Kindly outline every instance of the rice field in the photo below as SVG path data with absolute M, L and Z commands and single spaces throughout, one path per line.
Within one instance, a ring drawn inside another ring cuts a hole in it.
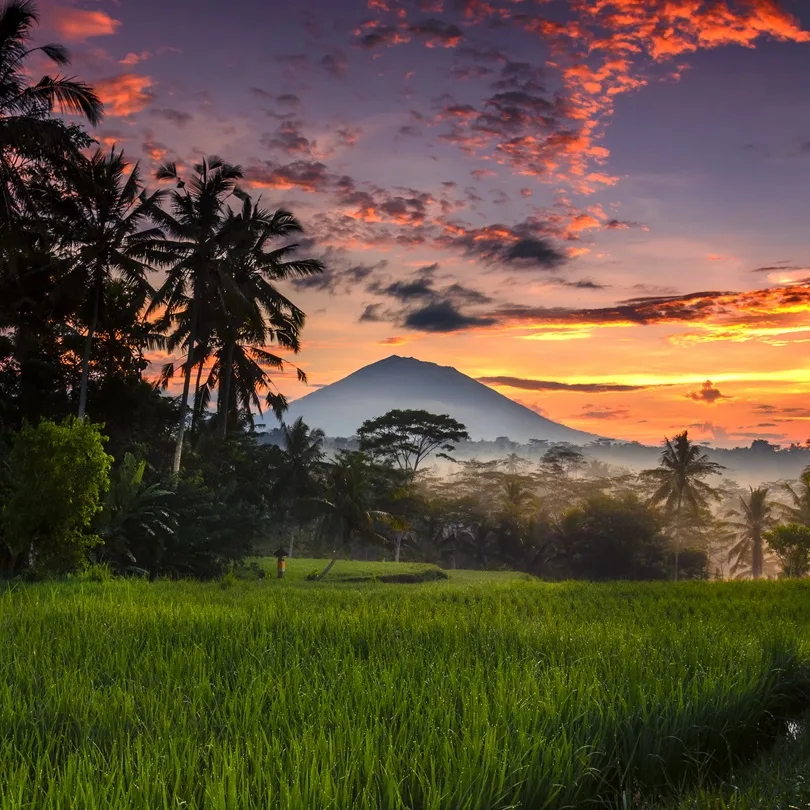
M 760 750 L 806 700 L 810 654 L 810 588 L 806 583 L 551 584 L 450 574 L 450 580 L 416 584 L 275 581 L 210 584 L 129 582 L 16 585 L 0 592 L 0 807 L 4 810 L 130 809 L 249 810 L 256 808 L 392 810 L 504 810 L 508 808 L 645 807 L 721 778 Z

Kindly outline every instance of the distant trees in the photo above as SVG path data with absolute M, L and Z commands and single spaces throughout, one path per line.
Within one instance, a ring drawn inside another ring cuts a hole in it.
M 283 441 L 280 460 L 277 466 L 272 492 L 274 498 L 280 506 L 281 521 L 289 533 L 288 556 L 293 557 L 295 533 L 292 519 L 297 511 L 301 514 L 303 523 L 309 522 L 306 516 L 312 514 L 314 501 L 319 495 L 323 487 L 323 476 L 325 472 L 323 444 L 325 436 L 321 429 L 310 429 L 300 416 L 293 423 L 282 427 Z
M 334 565 L 340 554 L 349 554 L 353 541 L 372 542 L 384 540 L 378 529 L 381 523 L 391 523 L 391 515 L 374 507 L 380 500 L 373 467 L 363 452 L 340 452 L 327 473 L 325 498 L 320 501 L 323 516 L 320 527 L 323 537 L 335 545 L 330 562 L 320 574 L 319 579 L 325 577 Z
M 413 481 L 423 461 L 433 453 L 438 457 L 451 459 L 450 454 L 458 442 L 469 439 L 465 426 L 448 415 L 433 414 L 423 410 L 391 410 L 382 416 L 365 421 L 357 431 L 361 449 L 372 457 L 390 463 L 401 471 L 409 481 Z
M 769 547 L 774 551 L 781 561 L 783 569 L 783 575 L 789 578 L 804 577 L 810 569 L 810 528 L 803 524 L 791 523 L 784 525 L 777 526 L 764 534 Z
M 702 511 L 706 509 L 711 501 L 717 499 L 717 491 L 703 480 L 708 476 L 720 474 L 724 467 L 710 459 L 705 449 L 689 440 L 687 430 L 671 439 L 666 439 L 658 468 L 644 471 L 642 476 L 655 484 L 655 488 L 650 498 L 650 505 L 663 507 L 664 513 L 671 519 L 674 544 L 675 579 L 678 579 L 679 553 L 683 545 L 686 519 L 695 522 L 700 520 Z
M 379 417 L 365 421 L 357 431 L 361 450 L 377 461 L 390 465 L 402 475 L 402 488 L 395 498 L 398 502 L 396 511 L 401 515 L 400 526 L 395 535 L 395 561 L 399 562 L 403 537 L 408 524 L 409 502 L 413 495 L 412 488 L 421 464 L 433 453 L 439 458 L 452 459 L 450 455 L 458 442 L 469 439 L 465 426 L 448 415 L 435 414 L 422 410 L 400 410 L 394 409 Z
M 752 578 L 757 579 L 761 577 L 763 572 L 763 536 L 774 523 L 774 507 L 769 499 L 769 487 L 750 487 L 748 496 L 739 496 L 739 505 L 730 515 L 736 519 L 731 525 L 739 534 L 739 540 L 728 552 L 729 561 L 732 562 L 732 575 L 749 564 Z
M 567 574 L 575 578 L 598 580 L 623 579 L 659 579 L 665 577 L 668 545 L 659 517 L 651 511 L 634 495 L 616 498 L 605 495 L 598 495 L 589 498 L 583 505 L 569 510 L 556 525 L 555 534 L 559 544 L 559 553 Z
M 777 508 L 783 518 L 789 522 L 810 526 L 810 465 L 802 471 L 797 483 L 784 483 L 782 490 L 787 499 L 787 503 L 780 503 Z

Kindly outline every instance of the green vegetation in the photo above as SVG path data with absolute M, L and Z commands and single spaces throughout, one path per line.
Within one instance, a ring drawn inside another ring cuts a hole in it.
M 257 583 L 128 582 L 17 585 L 0 596 L 0 805 L 6 810 L 72 808 L 314 808 L 467 808 L 473 810 L 586 806 L 640 806 L 729 773 L 739 759 L 752 757 L 777 729 L 772 719 L 785 716 L 807 695 L 808 589 L 806 583 L 650 584 L 435 583 L 406 585 L 279 582 L 269 577 Z
M 353 583 L 378 581 L 387 583 L 396 582 L 425 582 L 446 579 L 460 572 L 446 572 L 434 565 L 419 563 L 395 563 L 374 561 L 354 561 L 344 560 L 338 562 L 332 567 L 324 581 L 330 584 L 337 582 L 348 582 Z M 331 561 L 324 559 L 296 558 L 287 561 L 286 572 L 284 578 L 285 583 L 290 581 L 299 582 L 310 578 L 314 579 L 313 574 L 320 574 Z M 276 577 L 276 558 L 260 557 L 247 559 L 246 577 L 257 565 L 259 570 L 272 577 Z
M 34 572 L 66 572 L 81 566 L 86 550 L 100 541 L 90 533 L 91 522 L 100 510 L 100 497 L 109 484 L 109 471 L 112 459 L 104 450 L 104 439 L 96 426 L 86 422 L 70 419 L 59 425 L 45 419 L 36 428 L 26 424 L 15 436 L 9 457 L 8 490 L 0 514 L 3 535 L 5 539 L 5 555 L 0 550 L 0 565 L 4 555 L 6 565 L 12 573 L 24 568 Z

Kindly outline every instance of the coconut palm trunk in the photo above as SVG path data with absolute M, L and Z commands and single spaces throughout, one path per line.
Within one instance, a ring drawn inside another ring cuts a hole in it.
M 202 357 L 197 365 L 197 373 L 194 390 L 195 392 L 195 407 L 192 415 L 191 430 L 193 434 L 196 430 L 201 413 L 200 400 L 201 380 L 204 364 L 204 360 Z
M 197 295 L 195 294 L 192 306 L 191 327 L 189 337 L 189 344 L 187 358 L 184 371 L 184 382 L 181 400 L 181 413 L 179 423 L 172 469 L 173 476 L 179 475 L 182 455 L 187 413 L 193 362 L 193 356 L 196 342 L 197 322 Z
M 679 493 L 676 510 L 675 538 L 674 571 L 674 579 L 677 583 L 679 579 L 679 555 L 681 543 L 682 529 L 682 493 Z
M 220 426 L 221 436 L 223 439 L 227 437 L 233 370 L 233 366 L 235 347 L 234 341 L 230 341 L 227 347 L 224 367 L 222 373 L 222 383 L 220 401 L 221 424 Z
M 82 362 L 80 387 L 78 411 L 78 419 L 84 419 L 86 412 L 87 399 L 89 375 L 89 367 L 93 341 L 98 322 L 100 305 L 101 289 L 101 285 L 97 283 L 95 288 L 91 321 L 86 338 Z
M 752 578 L 757 579 L 762 577 L 763 567 L 763 551 L 762 534 L 760 528 L 756 527 L 752 533 Z

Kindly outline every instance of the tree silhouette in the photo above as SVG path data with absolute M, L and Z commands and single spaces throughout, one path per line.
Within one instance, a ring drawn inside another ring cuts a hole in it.
M 164 283 L 155 295 L 151 307 L 153 311 L 163 308 L 162 321 L 166 326 L 175 325 L 175 338 L 181 340 L 186 350 L 183 388 L 181 396 L 181 415 L 178 427 L 172 470 L 175 475 L 179 473 L 186 425 L 192 368 L 202 360 L 198 355 L 198 342 L 203 326 L 209 322 L 212 309 L 220 301 L 223 254 L 231 231 L 222 228 L 229 214 L 228 202 L 239 179 L 243 176 L 241 168 L 214 156 L 195 163 L 189 182 L 182 179 L 175 163 L 165 163 L 156 172 L 157 180 L 173 180 L 177 186 L 170 194 L 171 211 L 158 210 L 156 220 L 167 236 L 167 261 L 171 265 Z
M 146 227 L 160 200 L 162 191 L 147 195 L 141 180 L 138 165 L 129 166 L 122 153 L 112 148 L 108 154 L 98 149 L 88 158 L 80 161 L 67 172 L 67 193 L 53 188 L 47 199 L 48 214 L 62 250 L 66 252 L 68 268 L 63 280 L 64 286 L 83 289 L 89 306 L 85 344 L 82 359 L 78 411 L 79 419 L 86 413 L 88 381 L 92 345 L 99 322 L 106 306 L 105 293 L 111 280 L 119 277 L 134 293 L 147 288 L 146 273 L 152 263 L 161 258 L 157 247 L 163 235 L 159 229 Z
M 770 490 L 766 487 L 750 488 L 748 496 L 739 496 L 739 505 L 731 514 L 738 519 L 730 525 L 739 532 L 739 541 L 729 550 L 728 557 L 732 566 L 731 571 L 734 575 L 750 561 L 751 575 L 754 579 L 761 578 L 763 571 L 763 535 L 774 523 L 773 506 L 768 498 Z
M 32 31 L 39 21 L 36 5 L 28 0 L 9 0 L 0 9 L 0 198 L 0 228 L 7 226 L 13 219 L 31 208 L 29 185 L 32 169 L 39 167 L 64 168 L 68 162 L 78 157 L 80 147 L 88 145 L 89 139 L 77 129 L 52 116 L 54 109 L 83 117 L 92 124 L 97 124 L 102 117 L 103 105 L 93 90 L 86 83 L 58 76 L 41 78 L 36 84 L 30 83 L 31 68 L 26 63 L 41 53 L 57 67 L 64 67 L 71 62 L 67 50 L 59 44 L 49 44 L 31 48 Z
M 683 520 L 688 515 L 697 520 L 710 501 L 717 498 L 717 492 L 702 479 L 720 473 L 725 467 L 711 460 L 703 448 L 689 440 L 687 430 L 671 439 L 666 438 L 658 468 L 642 472 L 641 476 L 658 485 L 650 499 L 650 505 L 662 506 L 666 515 L 674 521 L 675 558 L 675 579 L 678 580 L 678 563 L 683 534 Z
M 376 529 L 379 523 L 392 523 L 391 515 L 375 508 L 376 498 L 374 470 L 365 453 L 354 451 L 340 453 L 327 474 L 325 498 L 318 500 L 323 513 L 321 528 L 323 535 L 334 542 L 335 546 L 331 560 L 317 579 L 323 579 L 333 567 L 341 552 L 349 555 L 353 540 L 375 541 L 384 542 L 385 538 Z
M 323 447 L 325 436 L 323 431 L 319 429 L 311 430 L 300 416 L 290 425 L 283 425 L 282 430 L 283 440 L 281 462 L 276 469 L 276 480 L 271 494 L 280 505 L 285 519 L 298 505 L 318 496 L 322 480 L 324 454 Z M 293 558 L 294 548 L 294 537 L 290 536 L 289 556 Z

